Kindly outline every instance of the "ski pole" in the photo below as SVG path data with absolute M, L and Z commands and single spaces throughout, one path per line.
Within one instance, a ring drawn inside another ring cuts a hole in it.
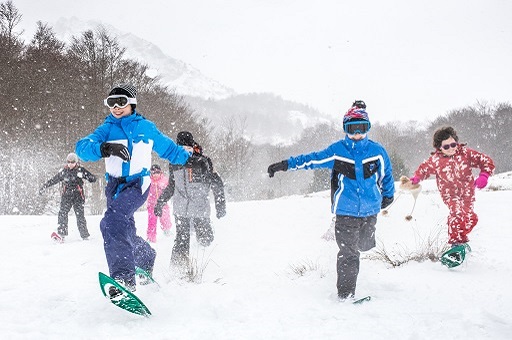
M 415 208 L 416 202 L 417 202 L 417 198 L 419 194 L 421 191 L 421 186 L 418 186 L 417 188 L 410 190 L 411 193 L 414 199 L 414 203 L 412 208 L 410 214 L 405 217 L 406 220 L 408 221 L 412 220 L 412 214 Z

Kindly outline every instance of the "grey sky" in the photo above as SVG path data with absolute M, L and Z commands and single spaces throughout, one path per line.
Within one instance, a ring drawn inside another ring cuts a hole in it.
M 511 101 L 512 57 L 512 0 L 372 0 L 362 1 L 258 0 L 116 1 L 14 0 L 24 17 L 23 24 L 29 38 L 37 20 L 53 23 L 59 18 L 75 16 L 83 20 L 99 20 L 155 43 L 167 54 L 192 65 L 207 75 L 240 92 L 275 92 L 284 98 L 306 103 L 334 116 L 344 113 L 353 99 L 365 99 L 372 120 L 384 121 L 434 118 L 450 110 L 483 101 L 494 102 Z

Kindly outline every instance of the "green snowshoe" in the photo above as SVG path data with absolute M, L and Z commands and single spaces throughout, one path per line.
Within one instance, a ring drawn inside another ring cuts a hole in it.
M 464 244 L 459 244 L 454 246 L 442 254 L 440 261 L 442 264 L 449 268 L 453 268 L 459 266 L 464 262 L 467 252 L 471 252 L 471 247 L 466 243 L 462 243 Z
M 117 282 L 109 276 L 99 272 L 99 279 L 100 287 L 104 296 L 108 298 L 113 304 L 129 312 L 147 317 L 152 314 L 142 301 L 135 295 L 123 286 Z

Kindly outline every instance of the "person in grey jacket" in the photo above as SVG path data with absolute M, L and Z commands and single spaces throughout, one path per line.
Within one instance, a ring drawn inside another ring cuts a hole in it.
M 169 164 L 169 183 L 158 199 L 154 209 L 155 216 L 160 216 L 164 205 L 173 196 L 173 213 L 175 218 L 176 234 L 171 257 L 171 265 L 179 267 L 187 266 L 189 262 L 190 236 L 191 227 L 194 227 L 198 243 L 205 247 L 209 246 L 215 237 L 210 220 L 210 211 L 209 190 L 213 191 L 216 213 L 216 217 L 220 219 L 226 215 L 226 203 L 224 193 L 224 186 L 221 178 L 213 169 L 213 165 L 210 158 L 202 154 L 202 148 L 195 142 L 191 133 L 187 131 L 178 132 L 176 141 L 178 145 L 194 147 L 194 153 L 190 162 L 184 165 Z

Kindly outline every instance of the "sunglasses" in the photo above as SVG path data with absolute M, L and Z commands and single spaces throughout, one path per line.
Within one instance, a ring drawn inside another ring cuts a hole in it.
M 104 105 L 108 106 L 111 109 L 115 108 L 116 106 L 122 109 L 126 107 L 130 104 L 137 104 L 137 102 L 136 98 L 130 98 L 125 95 L 114 95 L 107 97 L 104 101 Z
M 441 148 L 443 148 L 445 150 L 450 150 L 448 149 L 453 148 L 457 147 L 458 143 L 455 142 L 451 142 L 453 143 L 442 145 Z
M 73 164 L 77 162 L 74 161 L 67 161 L 68 164 Z
M 358 134 L 365 134 L 369 131 L 370 127 L 370 123 L 366 121 L 356 121 L 354 122 L 348 122 L 344 124 L 344 132 L 351 135 Z

